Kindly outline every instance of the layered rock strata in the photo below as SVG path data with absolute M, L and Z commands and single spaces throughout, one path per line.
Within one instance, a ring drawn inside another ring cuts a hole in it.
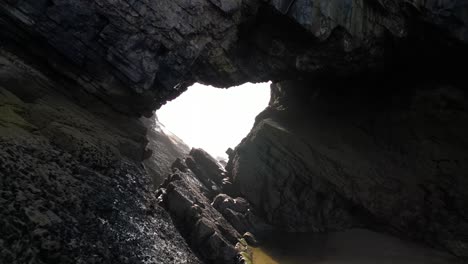
M 197 82 L 225 87 L 249 81 L 274 81 L 272 106 L 260 116 L 253 131 L 231 156 L 228 180 L 209 177 L 201 180 L 210 202 L 223 188 L 231 194 L 242 194 L 260 215 L 274 226 L 294 231 L 324 231 L 357 227 L 368 227 L 438 247 L 462 258 L 467 256 L 466 141 L 466 80 L 468 5 L 462 0 L 447 1 L 281 0 L 266 1 L 254 0 L 195 0 L 128 1 L 122 0 L 5 0 L 0 5 L 0 95 L 1 218 L 0 241 L 2 262 L 70 263 L 196 263 L 200 262 L 180 236 L 164 211 L 155 204 L 149 175 L 142 165 L 142 159 L 161 156 L 161 166 L 156 162 L 146 164 L 148 171 L 160 179 L 174 153 L 155 155 L 169 148 L 154 143 L 152 152 L 146 149 L 146 129 L 138 119 L 142 115 L 150 116 L 158 107 L 182 93 L 188 85 Z M 229 204 L 234 204 L 234 198 L 217 198 Z
M 229 176 L 238 190 L 268 222 L 285 230 L 325 232 L 356 227 L 365 227 L 394 234 L 426 243 L 464 258 L 468 257 L 467 214 L 468 197 L 465 188 L 468 184 L 466 176 L 468 156 L 466 137 L 468 130 L 466 91 L 454 84 L 422 84 L 416 88 L 411 84 L 398 84 L 390 80 L 379 88 L 386 93 L 372 91 L 374 82 L 365 85 L 360 78 L 361 88 L 351 81 L 346 83 L 353 91 L 343 89 L 345 83 L 332 83 L 284 82 L 273 84 L 273 96 L 269 108 L 259 116 L 252 131 L 235 150 L 228 166 Z
M 133 114 L 150 114 L 156 108 L 183 92 L 188 85 L 196 81 L 226 87 L 248 81 L 260 81 L 277 80 L 326 72 L 349 74 L 382 67 L 395 60 L 406 59 L 393 56 L 396 50 L 408 49 L 412 52 L 421 51 L 420 47 L 408 47 L 408 43 L 421 39 L 423 47 L 429 47 L 436 42 L 466 44 L 468 39 L 467 22 L 467 5 L 462 1 L 414 1 L 400 0 L 386 1 L 340 0 L 328 1 L 306 0 L 276 0 L 272 1 L 244 0 L 215 1 L 211 0 L 117 1 L 97 0 L 63 1 L 9 0 L 0 5 L 2 36 L 15 39 L 32 52 L 54 62 L 50 65 L 80 84 L 81 88 L 105 101 L 120 111 Z M 423 41 L 434 36 L 434 41 Z
M 143 123 L 148 130 L 146 136 L 148 140 L 147 148 L 151 154 L 144 162 L 145 168 L 152 177 L 155 186 L 159 186 L 162 182 L 172 170 L 171 169 L 172 165 L 176 159 L 185 157 L 190 152 L 190 148 L 179 138 L 171 132 L 158 120 L 157 115 L 147 118 L 141 117 Z
M 41 72 L 39 67 L 7 51 L 5 46 L 0 46 L 0 263 L 201 263 L 188 246 L 175 227 L 166 211 L 158 206 L 151 182 L 151 177 L 145 170 L 141 162 L 149 153 L 146 149 L 146 129 L 138 120 L 120 115 L 94 97 L 82 92 L 76 84 L 49 72 Z
M 236 246 L 245 233 L 247 237 L 254 239 L 250 232 L 257 233 L 271 231 L 271 226 L 266 224 L 254 214 L 249 203 L 244 198 L 233 198 L 224 193 L 214 181 L 208 179 L 217 179 L 222 177 L 222 169 L 214 159 L 201 149 L 192 149 L 189 156 L 182 160 L 178 160 L 174 165 L 174 173 L 167 178 L 158 191 L 160 202 L 169 213 L 193 249 L 208 263 L 242 263 L 242 256 Z

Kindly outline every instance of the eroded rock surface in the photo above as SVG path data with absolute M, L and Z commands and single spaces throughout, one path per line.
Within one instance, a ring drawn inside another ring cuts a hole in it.
M 248 81 L 264 81 L 308 76 L 312 73 L 329 72 L 347 74 L 380 67 L 390 61 L 402 59 L 392 56 L 395 50 L 408 49 L 412 52 L 419 52 L 418 48 L 406 46 L 417 38 L 426 46 L 433 44 L 423 41 L 434 35 L 444 43 L 457 42 L 465 43 L 468 39 L 467 20 L 467 5 L 463 0 L 453 1 L 411 1 L 403 0 L 381 1 L 347 0 L 322 1 L 318 0 L 277 0 L 271 1 L 249 0 L 211 0 L 117 1 L 97 0 L 63 1 L 9 0 L 0 5 L 2 35 L 15 38 L 38 55 L 54 60 L 52 66 L 65 75 L 81 84 L 82 88 L 124 112 L 150 114 L 154 109 L 183 92 L 186 86 L 197 81 L 225 87 Z
M 241 197 L 233 198 L 226 194 L 219 194 L 213 199 L 212 206 L 220 212 L 231 224 L 240 234 L 244 234 L 243 238 L 249 237 L 249 245 L 255 246 L 257 244 L 255 236 L 252 234 L 254 233 L 259 236 L 263 235 L 273 230 L 273 226 L 266 224 L 264 220 L 260 218 L 253 212 L 252 207 L 248 201 Z M 245 236 L 246 232 L 248 236 Z
M 233 198 L 223 193 L 212 179 L 220 179 L 223 173 L 217 161 L 202 149 L 192 149 L 189 156 L 183 160 L 179 159 L 174 164 L 174 173 L 167 178 L 158 191 L 160 201 L 170 214 L 181 231 L 193 249 L 209 263 L 241 263 L 240 253 L 236 245 L 242 237 L 248 237 L 250 242 L 255 241 L 255 236 L 249 232 L 260 234 L 271 231 L 272 227 L 255 215 L 250 204 L 241 197 Z M 192 162 L 192 166 L 188 166 L 188 162 Z M 191 168 L 197 169 L 196 174 Z M 213 198 L 214 193 L 219 194 Z M 213 189 L 214 185 L 218 187 Z
M 176 169 L 174 173 L 170 175 L 162 185 L 159 191 L 161 195 L 160 199 L 163 205 L 171 215 L 193 248 L 206 260 L 210 263 L 234 263 L 238 253 L 234 248 L 240 236 L 236 229 L 211 205 L 210 194 L 214 191 L 207 189 L 212 187 L 211 182 L 207 186 L 190 170 L 186 167 L 183 171 Z M 217 163 L 210 164 L 205 168 L 203 163 L 198 163 L 196 168 L 203 169 L 209 168 Z M 198 151 L 192 149 L 192 153 Z
M 177 96 L 194 82 L 226 87 L 245 82 L 274 81 L 271 107 L 259 116 L 254 130 L 232 154 L 228 165 L 230 178 L 217 174 L 215 166 L 202 169 L 196 156 L 175 165 L 181 172 L 166 182 L 166 194 L 175 204 L 166 208 L 189 229 L 185 237 L 212 238 L 194 244 L 209 246 L 211 254 L 202 256 L 211 261 L 229 261 L 234 253 L 233 242 L 240 232 L 257 226 L 257 220 L 251 222 L 237 194 L 241 194 L 260 216 L 274 226 L 293 231 L 327 231 L 359 226 L 382 230 L 448 251 L 459 257 L 467 257 L 467 202 L 466 81 L 468 6 L 464 0 L 445 1 L 281 0 L 195 0 L 128 1 L 124 0 L 5 0 L 0 5 L 0 136 L 2 225 L 0 240 L 2 262 L 68 263 L 199 263 L 198 259 L 184 242 L 164 212 L 155 205 L 148 174 L 143 170 L 142 160 L 164 150 L 156 143 L 152 152 L 146 149 L 146 129 L 138 119 L 142 114 L 149 116 L 161 105 Z M 172 154 L 160 156 L 166 164 L 148 166 L 155 175 L 163 175 Z M 234 220 L 232 224 L 215 225 L 222 214 Z M 216 196 L 219 212 L 209 205 Z M 224 190 L 236 198 L 218 196 Z M 187 211 L 204 217 L 186 216 Z M 206 206 L 201 211 L 196 208 L 197 203 Z
M 118 114 L 94 98 L 80 92 L 72 82 L 45 74 L 32 65 L 5 50 L 3 45 L 0 49 L 0 263 L 201 263 L 192 252 L 173 224 L 165 210 L 158 206 L 150 178 L 141 163 L 147 152 L 145 148 L 145 127 L 136 120 Z M 63 87 L 70 89 L 70 93 L 63 95 Z M 80 98 L 81 105 L 76 103 L 75 98 Z
M 353 91 L 344 90 L 341 82 L 316 83 L 286 82 L 273 85 L 274 95 L 269 109 L 259 116 L 256 125 L 248 137 L 237 147 L 228 167 L 234 183 L 240 193 L 271 223 L 286 230 L 295 231 L 330 231 L 362 226 L 388 231 L 447 250 L 458 256 L 467 257 L 468 251 L 466 207 L 468 198 L 465 188 L 468 184 L 466 176 L 468 156 L 466 137 L 468 130 L 466 91 L 452 85 L 436 85 L 428 83 L 416 88 L 404 84 L 398 89 L 394 89 L 398 83 L 390 80 L 380 88 L 386 93 L 372 93 L 373 81 L 367 86 L 360 80 L 361 88 L 349 80 L 346 84 L 357 89 Z
M 165 127 L 157 118 L 156 114 L 149 118 L 140 118 L 148 129 L 147 134 L 148 143 L 147 148 L 151 151 L 151 156 L 145 159 L 144 163 L 146 168 L 149 172 L 153 179 L 154 185 L 156 186 L 160 185 L 165 178 L 172 172 L 172 165 L 176 159 L 185 157 L 190 152 L 190 148 L 179 138 L 167 129 Z

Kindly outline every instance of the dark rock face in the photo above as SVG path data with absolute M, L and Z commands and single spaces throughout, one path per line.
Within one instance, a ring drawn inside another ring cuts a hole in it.
M 184 82 L 191 82 L 189 69 L 197 61 L 205 47 L 210 46 L 222 53 L 222 45 L 230 45 L 236 37 L 235 28 L 235 14 L 240 5 L 230 1 L 225 1 L 233 4 L 214 5 L 211 1 L 202 0 L 196 1 L 90 1 L 86 0 L 74 1 L 8 1 L 1 6 L 3 20 L 11 19 L 15 22 L 3 21 L 4 27 L 11 28 L 13 23 L 20 24 L 28 33 L 32 31 L 34 38 L 45 38 L 48 44 L 75 67 L 66 73 L 69 77 L 78 81 L 86 91 L 95 95 L 122 111 L 133 113 L 150 113 L 168 99 L 173 98 L 185 90 Z M 226 17 L 225 11 L 232 14 Z M 18 34 L 16 27 L 13 33 Z
M 223 178 L 225 173 L 224 169 L 219 162 L 212 157 L 205 151 L 202 149 L 195 149 L 195 148 L 190 151 L 190 157 L 185 158 L 185 162 L 187 166 L 209 190 L 215 194 L 219 193 Z
M 192 149 L 189 156 L 183 160 L 179 159 L 174 163 L 174 173 L 169 176 L 158 191 L 160 202 L 170 214 L 181 231 L 194 250 L 208 263 L 239 263 L 240 255 L 236 245 L 242 237 L 248 237 L 251 242 L 255 240 L 255 236 L 249 232 L 258 234 L 271 231 L 272 227 L 256 216 L 253 211 L 250 204 L 244 199 L 239 197 L 233 198 L 221 192 L 219 186 L 213 189 L 216 184 L 209 178 L 222 178 L 222 172 L 217 161 L 202 149 Z M 214 193 L 219 193 L 216 197 L 212 198 Z M 197 169 L 196 174 L 191 168 Z M 194 164 L 188 166 L 189 161 Z
M 159 191 L 161 195 L 160 199 L 163 205 L 171 215 L 191 245 L 203 258 L 211 263 L 234 263 L 238 252 L 235 249 L 235 245 L 240 237 L 239 233 L 231 225 L 211 204 L 210 197 L 212 193 L 212 181 L 208 182 L 200 171 L 212 169 L 217 162 L 210 163 L 211 159 L 205 152 L 199 149 L 194 149 L 190 152 L 199 158 L 189 157 L 185 160 L 192 160 L 194 166 L 199 170 L 197 175 L 192 172 L 188 167 L 179 160 L 178 167 L 172 175 L 170 175 L 162 185 Z M 201 160 L 201 163 L 195 163 L 194 160 Z M 203 182 L 207 183 L 206 187 Z
M 215 197 L 213 201 L 212 206 L 222 214 L 240 234 L 244 234 L 244 235 L 248 233 L 247 237 L 249 237 L 253 242 L 255 239 L 252 233 L 259 235 L 267 233 L 273 230 L 272 226 L 267 224 L 253 212 L 252 207 L 248 201 L 241 197 L 233 198 L 226 194 L 220 194 Z M 255 243 L 249 243 L 249 245 L 255 246 Z
M 263 81 L 295 78 L 325 71 L 343 74 L 349 74 L 382 65 L 383 59 L 392 60 L 393 51 L 399 47 L 388 44 L 402 42 L 415 36 L 421 36 L 424 40 L 428 29 L 438 29 L 437 38 L 464 43 L 468 40 L 466 4 L 462 1 L 346 1 L 278 0 L 267 2 L 258 0 L 198 1 L 108 1 L 96 0 L 64 1 L 8 0 L 0 6 L 2 34 L 20 40 L 21 44 L 54 61 L 52 65 L 68 77 L 77 81 L 87 92 L 97 96 L 121 111 L 129 113 L 150 113 L 168 100 L 180 94 L 188 84 L 198 81 L 225 87 L 247 81 Z M 43 48 L 28 43 L 44 43 L 48 44 Z
M 271 225 L 291 231 L 325 231 L 362 227 L 389 232 L 443 249 L 461 257 L 468 257 L 467 168 L 467 141 L 466 62 L 468 58 L 468 5 L 462 0 L 447 1 L 273 0 L 195 0 L 128 1 L 122 0 L 5 0 L 0 6 L 0 221 L 1 262 L 64 263 L 199 263 L 164 211 L 156 205 L 148 174 L 141 163 L 146 158 L 154 157 L 144 165 L 157 180 L 169 170 L 169 160 L 185 150 L 172 145 L 163 134 L 149 133 L 138 118 L 143 114 L 150 116 L 156 108 L 179 95 L 191 83 L 198 82 L 225 87 L 249 81 L 274 81 L 271 105 L 258 119 L 254 130 L 232 154 L 228 167 L 230 179 L 201 150 L 172 167 L 181 170 L 165 183 L 164 203 L 173 218 L 184 226 L 181 230 L 204 259 L 214 262 L 233 261 L 235 241 L 243 231 L 267 230 L 271 227 L 245 209 L 248 203 Z M 227 192 L 237 198 L 224 197 L 221 192 Z M 202 255 L 200 245 L 210 250 Z M 145 149 L 149 139 L 152 151 Z
M 173 217 L 175 221 L 180 227 L 182 234 L 186 234 L 187 240 L 196 251 L 206 260 L 210 263 L 234 263 L 237 253 L 234 247 L 240 237 L 239 233 L 225 220 L 219 212 L 210 205 L 211 201 L 204 194 L 204 187 L 198 179 L 190 172 L 184 173 L 178 172 L 171 175 L 167 184 L 162 184 L 162 192 L 164 193 L 162 197 L 164 206 Z
M 260 115 L 256 125 L 250 134 L 236 149 L 228 168 L 239 191 L 271 223 L 286 230 L 297 231 L 329 231 L 361 226 L 390 231 L 405 237 L 409 237 L 449 251 L 458 256 L 467 257 L 468 251 L 466 207 L 468 203 L 466 174 L 468 157 L 466 137 L 468 130 L 466 91 L 453 85 L 423 84 L 416 88 L 411 84 L 387 80 L 378 93 L 372 90 L 374 83 L 360 80 L 358 84 L 348 81 L 346 87 L 354 87 L 353 91 L 343 89 L 343 83 L 328 82 L 324 83 L 285 82 L 273 84 L 274 95 L 269 109 Z
M 237 154 L 232 161 L 233 169 L 232 173 L 234 184 L 238 187 L 240 195 L 247 198 L 256 208 L 260 210 L 269 222 L 288 231 L 311 231 L 322 232 L 330 230 L 337 230 L 350 227 L 359 223 L 355 217 L 353 207 L 332 184 L 313 177 L 314 173 L 311 168 L 317 161 L 313 157 L 308 146 L 294 134 L 281 124 L 271 119 L 267 119 L 260 122 L 242 144 L 238 146 Z
M 4 49 L 0 50 L 0 263 L 200 263 L 178 232 L 165 210 L 158 206 L 152 188 L 151 179 L 142 166 L 141 161 L 145 155 L 145 127 L 132 118 L 121 116 L 94 98 L 79 92 L 74 83 L 58 78 L 52 78 Z M 63 95 L 63 86 L 71 90 L 67 95 Z M 83 105 L 76 104 L 75 98 L 79 98 Z

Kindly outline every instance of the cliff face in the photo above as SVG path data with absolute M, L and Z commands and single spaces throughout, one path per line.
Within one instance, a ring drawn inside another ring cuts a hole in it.
M 468 256 L 468 223 L 466 181 L 467 141 L 466 62 L 468 58 L 468 5 L 463 1 L 386 1 L 342 0 L 324 1 L 196 0 L 129 1 L 121 0 L 6 0 L 0 6 L 0 220 L 1 262 L 72 263 L 200 263 L 176 229 L 168 215 L 157 203 L 150 177 L 159 180 L 169 171 L 169 160 L 187 151 L 168 142 L 168 136 L 154 131 L 154 121 L 139 120 L 141 115 L 151 116 L 154 110 L 183 92 L 188 85 L 198 82 L 225 87 L 249 81 L 273 81 L 271 106 L 260 115 L 252 132 L 231 155 L 227 179 L 217 170 L 214 178 L 193 180 L 200 168 L 195 157 L 186 164 L 190 170 L 165 182 L 168 195 L 197 198 L 207 209 L 193 209 L 192 199 L 182 199 L 182 205 L 199 214 L 186 219 L 219 219 L 220 212 L 237 221 L 222 226 L 238 230 L 226 232 L 211 224 L 191 226 L 200 241 L 209 233 L 212 249 L 221 243 L 227 255 L 215 251 L 201 258 L 213 261 L 232 255 L 236 235 L 259 227 L 246 220 L 246 214 L 264 229 L 279 228 L 291 231 L 327 231 L 363 227 L 428 244 L 463 258 Z M 239 208 L 233 198 L 226 197 L 210 203 L 219 190 L 242 196 Z M 164 204 L 177 224 L 180 208 Z M 186 238 L 193 234 L 182 230 Z M 199 253 L 195 243 L 188 243 Z
M 408 1 L 404 0 L 384 1 L 345 0 L 325 1 L 295 0 L 289 1 L 229 0 L 225 1 L 209 0 L 185 1 L 112 1 L 100 0 L 60 1 L 8 0 L 1 5 L 2 36 L 16 39 L 20 45 L 49 60 L 55 62 L 50 65 L 81 85 L 83 89 L 110 104 L 120 111 L 135 114 L 144 113 L 148 114 L 167 100 L 175 97 L 183 91 L 186 86 L 196 81 L 226 87 L 248 81 L 263 81 L 295 78 L 317 72 L 330 71 L 334 73 L 349 74 L 391 62 L 394 49 L 403 49 L 404 40 L 420 36 L 425 42 L 430 36 L 430 31 L 436 31 L 436 39 L 445 44 L 452 41 L 464 43 L 468 40 L 466 5 L 463 1 Z M 430 41 L 411 51 L 435 45 L 436 41 Z
M 142 263 L 146 261 L 157 263 L 199 263 L 174 226 L 168 214 L 156 204 L 150 177 L 140 162 L 146 154 L 145 149 L 145 128 L 135 120 L 118 114 L 92 96 L 80 92 L 75 83 L 49 76 L 38 70 L 37 66 L 30 64 L 3 49 L 0 55 L 0 214 L 0 263 Z
M 228 165 L 235 185 L 239 188 L 240 194 L 249 200 L 268 222 L 288 231 L 309 231 L 320 232 L 362 227 L 389 232 L 424 242 L 436 247 L 446 249 L 459 256 L 467 256 L 466 232 L 468 225 L 466 213 L 468 198 L 465 188 L 468 184 L 466 176 L 467 152 L 467 104 L 465 91 L 459 87 L 446 84 L 422 83 L 418 87 L 388 80 L 386 84 L 372 82 L 368 85 L 381 85 L 379 93 L 359 86 L 354 86 L 352 81 L 346 82 L 355 90 L 343 91 L 340 83 L 334 87 L 332 82 L 303 84 L 284 82 L 274 84 L 275 96 L 268 110 L 259 117 L 253 130 L 236 149 Z M 303 91 L 300 97 L 285 98 L 291 89 Z

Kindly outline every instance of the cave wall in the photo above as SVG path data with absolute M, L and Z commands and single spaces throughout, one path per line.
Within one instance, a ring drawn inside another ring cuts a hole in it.
M 467 142 L 468 116 L 466 112 L 468 105 L 465 87 L 459 87 L 446 83 L 420 81 L 416 84 L 410 81 L 382 79 L 365 82 L 362 78 L 357 81 L 338 82 L 330 80 L 324 81 L 288 81 L 272 84 L 273 95 L 269 108 L 259 115 L 252 131 L 235 150 L 228 165 L 232 179 L 242 196 L 248 199 L 267 221 L 281 229 L 296 232 L 325 232 L 360 227 L 370 228 L 382 232 L 388 232 L 449 251 L 458 256 L 467 257 L 467 203 L 468 205 L 466 167 L 468 159 Z
M 195 81 L 223 87 L 231 86 L 248 81 L 263 81 L 295 78 L 328 71 L 337 74 L 349 74 L 378 67 L 391 58 L 388 54 L 396 48 L 391 45 L 392 40 L 406 39 L 422 30 L 413 24 L 425 23 L 442 31 L 439 37 L 452 39 L 464 43 L 468 40 L 466 5 L 463 1 L 409 1 L 403 0 L 385 1 L 345 0 L 325 1 L 297 0 L 293 2 L 284 0 L 266 1 L 252 0 L 142 1 L 131 1 L 83 0 L 77 1 L 55 0 L 7 0 L 0 6 L 2 37 L 14 38 L 23 46 L 50 61 L 50 65 L 77 82 L 85 90 L 110 104 L 120 112 L 149 115 L 167 101 L 174 98 Z M 42 49 L 40 44 L 47 44 Z
M 87 0 L 73 1 L 32 1 L 5 1 L 0 7 L 4 34 L 19 38 L 22 44 L 33 50 L 39 50 L 33 43 L 37 41 L 46 42 L 50 50 L 40 55 L 47 56 L 51 53 L 58 53 L 62 63 L 55 61 L 57 69 L 65 65 L 69 68 L 63 73 L 80 83 L 83 89 L 105 101 L 120 111 L 134 115 L 144 113 L 148 115 L 167 100 L 175 97 L 185 89 L 185 83 L 194 82 L 188 71 L 208 44 L 221 53 L 220 45 L 229 45 L 236 36 L 234 14 L 239 7 L 241 1 L 234 1 L 229 8 L 217 6 L 206 0 L 190 1 L 91 1 Z
M 326 1 L 304 0 L 289 1 L 229 0 L 164 1 L 54 0 L 5 0 L 0 5 L 0 98 L 1 215 L 0 258 L 4 262 L 69 263 L 199 263 L 198 258 L 187 245 L 164 210 L 158 206 L 151 184 L 151 173 L 158 179 L 168 170 L 168 159 L 179 155 L 161 134 L 146 133 L 155 124 L 139 119 L 141 115 L 149 116 L 165 102 L 176 97 L 195 81 L 225 88 L 248 81 L 274 81 L 272 103 L 259 117 L 253 131 L 234 152 L 228 166 L 232 183 L 270 225 L 294 231 L 326 231 L 361 226 L 392 233 L 440 248 L 462 257 L 467 257 L 466 190 L 466 79 L 468 7 L 464 1 L 390 1 L 340 0 Z
M 24 53 L 2 38 L 0 47 L 0 263 L 143 263 L 147 261 L 154 263 L 201 263 L 188 246 L 172 222 L 170 217 L 157 203 L 151 178 L 141 161 L 153 155 L 146 148 L 146 127 L 135 118 L 121 115 L 95 97 L 84 92 L 78 84 L 66 78 L 60 78 L 60 73 L 48 71 L 34 56 L 19 57 Z M 164 148 L 154 149 L 153 154 L 163 155 Z

